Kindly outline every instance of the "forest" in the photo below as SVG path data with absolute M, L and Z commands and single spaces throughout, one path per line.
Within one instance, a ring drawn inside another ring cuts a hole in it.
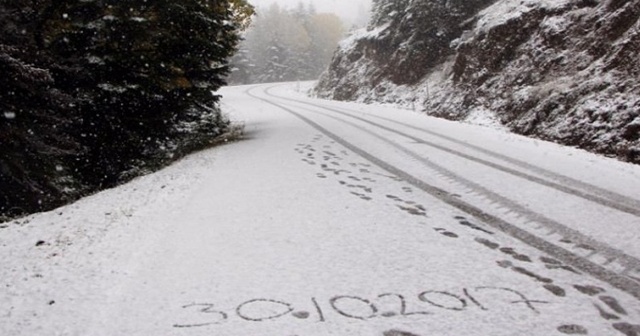
M 230 70 L 229 61 L 253 15 L 253 7 L 244 0 L 125 1 L 100 0 L 4 0 L 0 4 L 0 168 L 0 220 L 52 208 L 104 188 L 112 187 L 141 174 L 157 169 L 195 149 L 206 147 L 229 128 L 229 123 L 218 107 L 219 96 L 213 93 L 223 85 Z
M 318 13 L 312 4 L 300 3 L 292 9 L 281 8 L 278 4 L 274 4 L 267 8 L 257 8 L 258 13 L 239 46 L 238 53 L 232 58 L 232 72 L 228 81 L 233 84 L 244 84 L 304 80 L 316 80 L 327 67 L 331 60 L 340 40 L 344 37 L 347 27 L 340 17 L 332 13 Z

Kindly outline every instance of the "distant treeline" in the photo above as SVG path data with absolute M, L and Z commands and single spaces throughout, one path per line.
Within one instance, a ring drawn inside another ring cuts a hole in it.
M 252 7 L 243 0 L 129 0 L 3 0 L 0 4 L 0 221 L 15 216 L 51 208 L 97 190 L 114 186 L 141 173 L 155 169 L 188 152 L 206 145 L 228 128 L 228 121 L 221 115 L 214 92 L 219 89 L 229 71 L 228 62 L 252 13 Z
M 329 64 L 340 39 L 344 37 L 345 29 L 344 24 L 340 18 L 334 14 L 326 13 L 317 13 L 311 5 L 306 6 L 301 3 L 294 9 L 290 10 L 284 9 L 275 4 L 264 10 L 258 9 L 257 15 L 247 33 L 244 40 L 240 45 L 239 51 L 232 60 L 233 71 L 229 81 L 233 84 L 243 84 L 317 79 Z

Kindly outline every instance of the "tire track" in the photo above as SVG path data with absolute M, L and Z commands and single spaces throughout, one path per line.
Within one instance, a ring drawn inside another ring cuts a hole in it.
M 412 158 L 430 168 L 439 176 L 450 184 L 459 186 L 458 190 L 464 190 L 466 194 L 476 196 L 481 202 L 493 207 L 504 218 L 509 217 L 513 221 L 533 227 L 534 232 L 542 236 L 555 238 L 556 243 L 561 243 L 572 247 L 573 251 L 591 260 L 595 260 L 599 264 L 634 280 L 640 282 L 640 260 L 605 243 L 600 242 L 561 223 L 525 207 L 472 181 L 454 173 L 424 157 L 383 137 L 378 134 L 351 122 L 320 112 L 300 107 L 294 106 L 313 113 L 319 113 L 349 125 L 378 139 L 406 154 Z M 370 122 L 362 118 L 321 106 L 305 103 L 314 107 L 323 109 L 364 122 L 391 132 L 411 139 L 417 142 L 421 140 L 390 128 Z M 275 98 L 280 97 L 269 94 L 270 87 L 264 93 Z M 293 99 L 283 98 L 285 100 L 300 102 Z
M 495 152 L 486 149 L 436 132 L 424 129 L 387 118 L 373 115 L 372 117 L 394 123 L 436 137 L 455 143 L 462 146 L 482 153 L 534 172 L 551 179 L 556 180 L 567 185 L 574 185 L 575 187 L 590 191 L 596 194 L 603 195 L 611 201 L 636 210 L 640 212 L 640 200 L 611 191 L 567 176 L 556 173 L 551 171 L 517 159 Z
M 496 209 L 500 211 L 516 212 L 525 217 L 529 222 L 533 222 L 541 224 L 550 229 L 552 233 L 561 232 L 561 239 L 571 239 L 573 246 L 587 246 L 596 251 L 598 251 L 598 255 L 603 256 L 609 265 L 616 260 L 626 270 L 633 270 L 640 271 L 640 260 L 608 245 L 600 242 L 543 215 L 533 211 L 513 201 L 451 171 L 442 166 L 403 147 L 369 130 L 349 121 L 319 112 L 300 107 L 299 108 L 307 111 L 320 114 L 351 126 L 395 148 L 431 169 L 443 179 L 448 181 L 450 184 L 459 185 L 459 189 L 466 190 L 468 194 L 472 194 L 485 198 L 485 202 L 490 203 L 497 203 L 502 205 Z M 596 256 L 594 252 L 590 257 Z
M 444 135 L 382 117 L 372 116 L 376 118 L 381 119 L 429 134 L 500 159 L 510 163 L 530 170 L 552 179 L 561 181 L 564 185 L 535 176 L 486 160 L 425 140 L 397 130 L 345 112 L 360 113 L 350 110 L 333 108 L 270 94 L 271 87 L 264 92 L 273 97 L 323 109 L 348 116 L 374 126 L 410 139 L 417 143 L 429 146 L 448 153 L 495 169 L 562 192 L 629 214 L 640 217 L 640 201 L 608 190 L 567 177 L 510 157 L 481 148 Z M 588 191 L 579 190 L 567 185 L 573 185 Z M 607 196 L 602 197 L 596 194 Z
M 247 89 L 247 95 L 279 108 L 301 120 L 341 145 L 388 172 L 402 178 L 410 184 L 449 205 L 473 216 L 496 229 L 556 258 L 627 293 L 640 300 L 640 283 L 618 273 L 611 271 L 600 265 L 530 233 L 516 226 L 473 205 L 459 199 L 442 189 L 426 183 L 420 179 L 396 167 L 356 146 L 303 115 L 283 105 L 257 96 L 252 93 L 255 88 Z

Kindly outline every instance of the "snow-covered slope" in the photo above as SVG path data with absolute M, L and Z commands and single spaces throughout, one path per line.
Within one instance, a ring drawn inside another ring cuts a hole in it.
M 316 89 L 317 96 L 326 98 L 366 102 L 375 101 L 398 104 L 423 110 L 432 115 L 459 120 L 481 121 L 494 120 L 516 132 L 594 151 L 636 163 L 640 163 L 640 62 L 637 54 L 640 49 L 640 0 L 525 0 L 498 0 L 485 9 L 481 3 L 467 9 L 466 15 L 446 15 L 438 20 L 428 20 L 430 13 L 417 10 L 422 1 L 409 1 L 406 10 L 382 25 L 357 34 L 341 45 L 330 68 L 322 77 Z M 439 46 L 431 53 L 423 46 L 430 43 L 429 39 L 419 39 L 405 22 L 409 20 L 433 22 L 420 28 L 448 38 L 448 46 Z M 424 61 L 424 53 L 405 53 L 403 58 L 378 57 L 390 48 L 394 50 L 424 50 L 431 55 L 429 61 Z M 460 27 L 455 35 L 446 27 Z M 412 73 L 420 74 L 418 79 L 413 79 Z

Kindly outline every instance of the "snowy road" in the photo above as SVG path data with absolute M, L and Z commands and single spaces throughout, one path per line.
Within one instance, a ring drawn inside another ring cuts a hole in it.
M 640 335 L 640 167 L 489 128 L 450 122 L 390 108 L 308 99 L 292 84 L 225 88 L 224 107 L 235 120 L 244 121 L 249 139 L 193 155 L 164 170 L 57 210 L 0 226 L 0 256 L 3 262 L 0 292 L 0 335 L 258 335 L 262 336 L 365 335 L 393 336 Z

